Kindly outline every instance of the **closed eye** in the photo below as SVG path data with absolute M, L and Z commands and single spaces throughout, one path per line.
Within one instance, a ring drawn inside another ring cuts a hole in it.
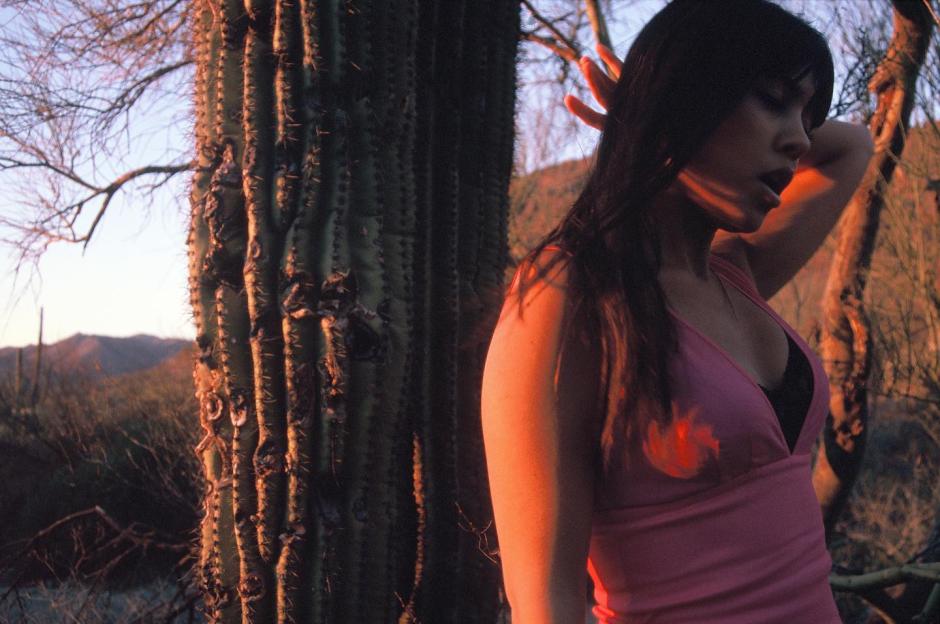
M 779 96 L 769 91 L 762 89 L 755 89 L 754 92 L 757 97 L 767 109 L 777 114 L 781 114 L 787 111 L 788 107 L 796 103 L 796 98 L 789 96 Z M 808 108 L 802 112 L 802 122 L 804 131 L 808 137 L 812 140 L 812 131 L 814 130 Z
M 786 108 L 787 104 L 783 99 L 763 90 L 758 89 L 756 92 L 758 99 L 770 109 L 776 112 L 782 111 Z

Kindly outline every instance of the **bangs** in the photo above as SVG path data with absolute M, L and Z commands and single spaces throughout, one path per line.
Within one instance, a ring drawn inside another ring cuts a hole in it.
M 759 61 L 756 77 L 779 79 L 789 83 L 797 83 L 808 74 L 813 75 L 814 91 L 808 105 L 813 128 L 817 127 L 825 121 L 831 104 L 833 90 L 834 74 L 832 57 L 827 43 L 820 33 L 801 20 L 798 27 L 794 28 L 792 21 L 785 28 L 771 29 L 777 31 L 768 33 L 757 55 Z

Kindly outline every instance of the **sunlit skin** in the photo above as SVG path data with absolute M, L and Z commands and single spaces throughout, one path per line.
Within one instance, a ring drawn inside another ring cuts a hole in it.
M 657 220 L 664 264 L 660 279 L 673 308 L 734 355 L 761 385 L 774 387 L 786 364 L 787 340 L 780 329 L 759 312 L 756 316 L 745 301 L 736 302 L 751 314 L 751 324 L 763 338 L 764 349 L 757 355 L 742 350 L 747 347 L 730 334 L 741 334 L 726 319 L 719 325 L 713 311 L 726 307 L 732 294 L 719 289 L 718 278 L 707 269 L 707 257 L 716 233 L 750 233 L 758 231 L 770 211 L 781 203 L 781 198 L 758 177 L 778 169 L 796 171 L 798 162 L 811 148 L 808 105 L 814 93 L 814 76 L 808 73 L 797 81 L 763 79 L 716 129 L 692 160 L 682 169 L 673 185 L 657 198 L 651 209 Z M 720 446 L 707 429 L 694 423 L 694 414 L 677 414 L 669 431 L 659 431 L 652 422 L 642 447 L 650 462 L 672 476 L 688 479 L 695 475 L 711 452 L 717 458 Z M 614 72 L 619 76 L 619 62 L 604 49 L 600 52 Z M 591 118 L 584 106 L 572 110 L 588 123 L 602 122 L 602 118 Z M 605 104 L 607 98 L 594 88 L 596 98 Z M 590 63 L 581 64 L 590 77 Z
M 735 290 L 727 291 L 708 267 L 709 254 L 718 253 L 752 275 L 760 293 L 767 299 L 792 278 L 825 239 L 855 187 L 871 152 L 871 140 L 866 128 L 832 120 L 812 131 L 806 107 L 814 92 L 813 74 L 807 73 L 796 80 L 760 79 L 735 110 L 731 111 L 667 191 L 658 196 L 652 208 L 661 244 L 663 261 L 659 279 L 670 305 L 681 317 L 725 349 L 755 382 L 766 387 L 776 387 L 785 368 L 787 343 L 781 328 Z M 620 71 L 620 62 L 606 47 L 597 49 L 613 78 L 604 73 L 590 60 L 580 64 L 596 101 L 605 107 Z M 796 174 L 779 197 L 757 178 L 778 168 L 790 168 Z M 570 110 L 589 125 L 601 127 L 604 117 L 571 95 L 565 101 Z
M 688 247 L 696 249 L 689 262 L 681 262 L 698 275 L 704 275 L 708 251 L 717 252 L 734 259 L 736 264 L 746 264 L 763 296 L 768 299 L 793 277 L 820 245 L 836 221 L 860 178 L 872 150 L 871 139 L 866 127 L 829 120 L 813 131 L 809 149 L 796 159 L 796 175 L 781 196 L 781 202 L 763 218 L 756 230 L 736 229 L 733 223 L 724 222 L 721 230 L 715 222 L 711 228 L 701 228 L 696 224 L 667 223 L 668 215 L 662 215 L 662 230 L 666 236 L 683 231 L 682 238 L 694 239 Z M 788 106 L 780 114 L 789 114 L 793 123 L 805 124 L 803 98 L 813 94 L 796 92 L 792 88 L 808 89 L 811 78 L 807 75 L 796 85 L 763 81 L 739 108 L 727 118 L 712 139 L 739 118 L 736 114 L 761 104 L 761 95 L 783 98 Z M 609 48 L 598 46 L 596 51 L 608 70 L 606 74 L 591 58 L 583 57 L 579 64 L 594 99 L 606 109 L 620 72 L 621 62 Z M 605 116 L 570 94 L 564 100 L 568 109 L 586 124 L 598 129 L 603 126 Z M 756 142 L 745 150 L 763 150 L 762 159 L 767 159 L 767 146 Z M 675 247 L 666 243 L 666 266 L 672 264 L 668 253 Z M 727 176 L 720 174 L 711 183 L 716 185 Z M 683 174 L 689 176 L 695 168 L 694 162 Z M 685 214 L 686 221 L 696 221 L 696 215 Z M 694 160 L 701 161 L 707 144 Z
M 767 80 L 749 93 L 738 107 L 719 127 L 689 164 L 680 172 L 673 190 L 661 199 L 662 204 L 684 197 L 696 205 L 713 219 L 715 227 L 731 232 L 754 232 L 760 227 L 769 210 L 780 204 L 780 198 L 757 177 L 762 174 L 777 169 L 795 170 L 799 160 L 810 148 L 808 113 L 806 107 L 814 91 L 812 74 L 808 74 L 790 90 L 783 80 Z
M 656 199 L 655 211 L 664 261 L 658 277 L 672 310 L 723 348 L 755 382 L 775 388 L 786 363 L 786 340 L 781 328 L 739 292 L 725 292 L 708 266 L 708 253 L 720 254 L 751 275 L 762 296 L 769 298 L 792 278 L 824 240 L 858 183 L 873 148 L 866 128 L 830 120 L 813 131 L 811 143 L 805 129 L 805 102 L 811 95 L 811 78 L 803 76 L 783 107 L 770 109 L 756 90 L 724 121 L 671 188 Z M 483 431 L 504 582 L 516 624 L 584 621 L 586 566 L 594 501 L 594 434 L 583 407 L 591 404 L 598 374 L 596 344 L 575 315 L 572 334 L 563 345 L 560 328 L 569 315 L 577 313 L 568 306 L 566 269 L 561 263 L 525 293 L 522 317 L 517 313 L 519 301 L 511 289 L 494 332 L 485 368 L 482 392 Z M 683 479 L 721 451 L 708 428 L 697 427 L 693 414 L 681 416 L 671 430 L 648 431 L 647 448 L 666 472 Z M 611 79 L 589 60 L 580 65 L 597 102 L 605 108 L 621 65 L 612 52 L 600 47 L 599 54 L 611 71 Z M 780 196 L 779 204 L 757 177 L 770 170 L 798 164 L 796 175 Z M 565 102 L 575 115 L 594 127 L 601 127 L 605 116 L 569 95 Z M 770 89 L 784 89 L 784 84 L 760 84 Z M 562 345 L 566 356 L 557 364 Z

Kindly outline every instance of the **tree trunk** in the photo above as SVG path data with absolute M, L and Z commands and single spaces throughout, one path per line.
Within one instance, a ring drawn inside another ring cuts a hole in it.
M 874 153 L 861 182 L 847 207 L 840 224 L 837 250 L 830 272 L 824 297 L 820 345 L 830 384 L 830 411 L 814 469 L 813 481 L 828 533 L 832 528 L 856 478 L 864 453 L 867 430 L 868 379 L 871 367 L 871 339 L 868 316 L 864 308 L 864 294 L 885 194 L 904 146 L 910 114 L 914 104 L 914 88 L 928 45 L 932 28 L 931 16 L 922 2 L 913 0 L 894 0 L 894 32 L 886 55 L 879 66 L 869 87 L 877 94 L 877 108 L 869 126 L 874 138 Z
M 511 170 L 519 7 L 503 0 L 194 0 L 194 33 L 197 169 L 192 182 L 189 246 L 191 301 L 198 333 L 194 378 L 204 436 L 198 447 L 207 483 L 198 568 L 208 613 L 213 621 L 278 622 L 494 622 L 501 606 L 492 527 L 479 418 L 479 389 L 484 355 L 501 300 L 507 251 L 508 184 Z

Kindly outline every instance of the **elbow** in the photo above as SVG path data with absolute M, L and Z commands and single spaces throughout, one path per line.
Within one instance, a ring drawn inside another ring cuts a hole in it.
M 827 162 L 820 165 L 818 169 L 823 175 L 834 179 L 854 190 L 863 177 L 875 150 L 875 143 L 867 127 L 862 125 L 845 124 L 841 139 L 841 146 L 838 152 Z
M 868 127 L 860 124 L 855 127 L 853 146 L 855 151 L 867 160 L 874 153 L 875 145 L 874 140 Z
M 874 141 L 868 129 L 864 126 L 857 126 L 859 130 L 855 139 L 851 145 L 850 152 L 855 169 L 854 173 L 853 188 L 860 182 L 870 162 L 875 149 Z
M 511 624 L 579 624 L 584 623 L 588 606 L 586 595 L 568 592 L 564 595 L 553 592 L 537 601 L 516 601 L 510 600 Z
M 867 163 L 875 147 L 873 139 L 868 127 L 864 125 L 833 120 L 829 120 L 816 131 L 810 151 L 801 158 L 798 168 L 814 168 L 821 171 L 845 167 L 847 163 Z
M 558 624 L 583 623 L 588 605 L 587 582 L 586 574 L 567 575 L 563 580 L 556 572 L 540 582 L 533 582 L 531 577 L 524 580 L 519 578 L 505 584 L 507 597 L 512 615 L 512 624 Z
M 829 139 L 834 145 L 841 145 L 843 151 L 872 154 L 874 148 L 874 141 L 870 130 L 868 126 L 863 124 L 844 122 L 834 122 L 826 122 L 833 125 L 832 133 Z

